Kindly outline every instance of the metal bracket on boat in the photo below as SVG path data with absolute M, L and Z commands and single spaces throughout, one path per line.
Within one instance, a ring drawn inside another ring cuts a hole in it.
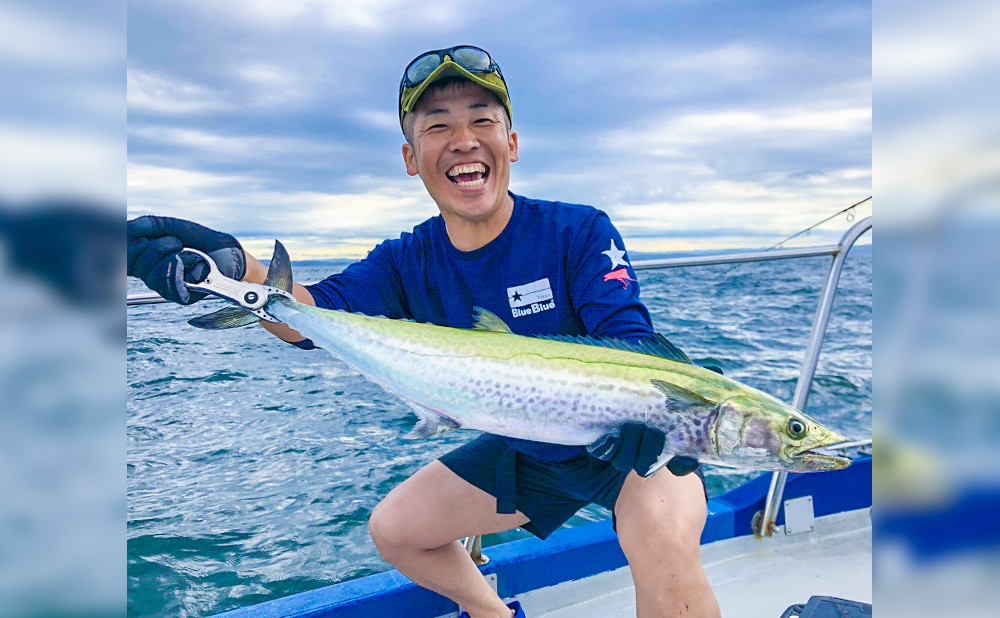
M 785 520 L 784 531 L 786 535 L 791 535 L 815 531 L 815 517 L 813 505 L 813 500 L 811 495 L 807 495 L 799 498 L 795 498 L 784 501 Z
M 764 536 L 762 532 L 762 525 L 764 518 L 764 511 L 760 510 L 755 513 L 751 521 L 751 529 L 754 536 L 760 538 Z M 772 521 L 769 526 L 769 533 L 765 536 L 771 536 L 776 529 L 776 524 Z
M 464 542 L 464 547 L 477 566 L 481 566 L 488 563 L 489 559 L 486 555 L 482 554 L 481 536 L 477 535 L 475 536 L 467 537 Z

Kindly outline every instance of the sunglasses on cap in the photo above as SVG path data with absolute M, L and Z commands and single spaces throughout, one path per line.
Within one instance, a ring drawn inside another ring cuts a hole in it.
M 449 76 L 465 77 L 474 83 L 491 91 L 503 103 L 509 118 L 511 115 L 510 100 L 503 74 L 497 64 L 485 50 L 471 45 L 462 45 L 449 48 L 426 52 L 418 56 L 406 66 L 399 90 L 399 114 L 401 126 L 406 113 L 410 111 L 430 85 L 439 79 Z
M 496 73 L 503 81 L 503 75 L 499 66 L 485 50 L 471 45 L 463 45 L 450 48 L 426 52 L 417 57 L 406 67 L 400 86 L 400 91 L 417 86 L 430 76 L 445 60 L 446 56 L 459 66 L 471 73 Z

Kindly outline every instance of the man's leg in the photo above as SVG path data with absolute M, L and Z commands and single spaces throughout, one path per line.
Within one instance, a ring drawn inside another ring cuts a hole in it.
M 496 498 L 465 481 L 439 461 L 433 461 L 395 488 L 374 509 L 369 522 L 370 533 L 381 556 L 414 582 L 456 601 L 474 618 L 509 618 L 510 610 L 490 587 L 458 540 L 464 537 L 503 531 L 523 525 L 529 519 L 520 513 L 510 514 L 496 514 Z
M 619 541 L 628 561 L 635 585 L 637 618 L 679 617 L 714 618 L 720 617 L 720 609 L 703 570 L 700 557 L 700 536 L 706 520 L 707 509 L 701 480 L 694 474 L 678 477 L 664 469 L 646 480 L 633 472 L 627 477 L 615 505 Z

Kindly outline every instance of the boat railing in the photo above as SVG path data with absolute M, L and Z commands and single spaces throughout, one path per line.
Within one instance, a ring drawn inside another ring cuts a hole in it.
M 872 217 L 867 217 L 852 226 L 836 245 L 729 254 L 633 261 L 632 266 L 637 270 L 700 266 L 813 257 L 828 255 L 832 258 L 812 325 L 812 329 L 791 405 L 800 410 L 805 410 L 842 270 L 848 253 L 860 236 L 872 229 Z M 774 530 L 788 473 L 784 470 L 772 473 L 771 484 L 759 526 L 754 532 L 760 536 L 771 536 Z
M 867 217 L 852 226 L 842 237 L 837 245 L 708 255 L 642 260 L 634 260 L 631 264 L 634 270 L 645 270 L 743 263 L 824 256 L 831 256 L 831 260 L 814 319 L 808 344 L 791 405 L 800 410 L 805 410 L 843 267 L 848 253 L 858 239 L 866 232 L 872 229 L 872 217 Z M 759 536 L 771 536 L 775 529 L 775 524 L 781 504 L 788 473 L 783 470 L 772 473 L 770 488 L 761 517 L 755 519 L 754 533 Z M 126 306 L 132 306 L 168 302 L 154 292 L 128 294 Z M 481 537 L 468 537 L 463 543 L 478 564 L 483 564 L 489 559 L 481 554 Z M 826 450 L 841 450 L 870 446 L 871 439 L 833 446 Z

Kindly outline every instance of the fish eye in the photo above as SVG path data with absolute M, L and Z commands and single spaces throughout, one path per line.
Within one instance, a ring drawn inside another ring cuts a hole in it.
M 806 426 L 804 422 L 796 418 L 790 418 L 786 424 L 786 430 L 791 437 L 795 439 L 799 439 L 805 436 L 806 432 Z

